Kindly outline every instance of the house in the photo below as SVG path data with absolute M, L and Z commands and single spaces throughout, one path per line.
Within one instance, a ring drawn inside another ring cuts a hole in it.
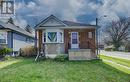
M 86 56 L 86 59 L 93 59 L 97 58 L 96 51 L 96 39 L 95 35 L 96 30 L 96 26 L 94 25 L 79 23 L 68 21 L 62 21 L 55 16 L 53 15 L 51 15 L 45 19 L 38 24 L 36 25 L 35 30 L 37 40 L 36 45 L 39 49 L 39 53 L 40 52 L 44 51 L 46 56 L 54 57 L 59 54 L 69 54 L 70 58 L 72 55 L 72 59 L 72 60 L 76 58 L 77 57 L 73 57 L 74 56 L 79 55 L 83 55 L 77 58 L 85 58 Z
M 35 38 L 34 35 L 33 35 L 25 30 L 21 28 L 10 23 L 5 23 L 1 21 L 0 22 L 0 46 L 5 46 L 9 48 L 12 48 L 13 52 L 13 55 L 17 55 L 21 47 L 22 48 L 28 46 L 34 46 L 35 42 Z

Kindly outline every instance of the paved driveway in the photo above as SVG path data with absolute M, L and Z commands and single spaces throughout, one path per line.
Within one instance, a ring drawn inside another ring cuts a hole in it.
M 116 57 L 120 58 L 129 59 L 130 61 L 130 52 L 124 52 L 112 51 L 111 52 L 109 51 L 100 50 L 102 51 L 100 53 L 105 55 L 108 56 Z

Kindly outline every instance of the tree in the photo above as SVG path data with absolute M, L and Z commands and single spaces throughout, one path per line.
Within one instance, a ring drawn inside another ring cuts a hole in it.
M 130 41 L 127 41 L 125 45 L 126 51 L 129 51 L 130 53 Z
M 124 42 L 127 41 L 130 34 L 130 20 L 125 18 L 120 18 L 120 20 L 116 21 L 112 21 L 112 22 L 108 28 L 107 26 L 106 33 L 108 37 L 105 41 L 107 43 L 108 45 L 108 43 L 113 45 L 115 50 L 118 50 L 121 45 L 123 45 Z
M 10 17 L 7 22 L 8 23 L 14 24 L 14 22 L 12 18 Z

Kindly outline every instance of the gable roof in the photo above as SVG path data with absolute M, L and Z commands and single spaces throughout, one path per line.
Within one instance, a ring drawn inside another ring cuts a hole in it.
M 51 19 L 54 19 L 58 22 L 62 24 L 62 26 L 68 26 L 66 24 L 55 16 L 53 15 L 51 15 L 45 19 L 35 26 L 36 29 L 39 27 L 44 24 Z
M 3 29 L 9 29 L 17 32 L 25 35 L 33 38 L 35 37 L 30 33 L 23 29 L 19 27 L 9 23 L 5 23 L 1 21 L 0 22 L 0 28 Z
M 76 26 L 83 26 L 84 27 L 89 26 L 90 29 L 92 25 L 92 29 L 93 28 L 94 28 L 96 27 L 93 27 L 97 25 L 93 25 L 82 23 L 75 22 L 69 21 L 62 21 L 55 16 L 53 15 L 51 15 L 45 19 L 35 26 L 35 29 L 42 29 L 44 26 L 44 28 L 57 27 L 69 27 L 69 28 L 73 26 L 73 28 Z M 48 22 L 50 20 L 53 19 L 54 19 L 63 25 L 59 26 L 47 26 L 45 25 L 47 21 Z

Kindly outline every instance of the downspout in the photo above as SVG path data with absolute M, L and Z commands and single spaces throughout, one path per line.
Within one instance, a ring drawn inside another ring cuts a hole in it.
M 38 40 L 37 33 L 38 35 L 37 30 L 35 30 L 35 47 L 38 47 L 37 43 L 38 45 L 37 41 L 38 43 Z

